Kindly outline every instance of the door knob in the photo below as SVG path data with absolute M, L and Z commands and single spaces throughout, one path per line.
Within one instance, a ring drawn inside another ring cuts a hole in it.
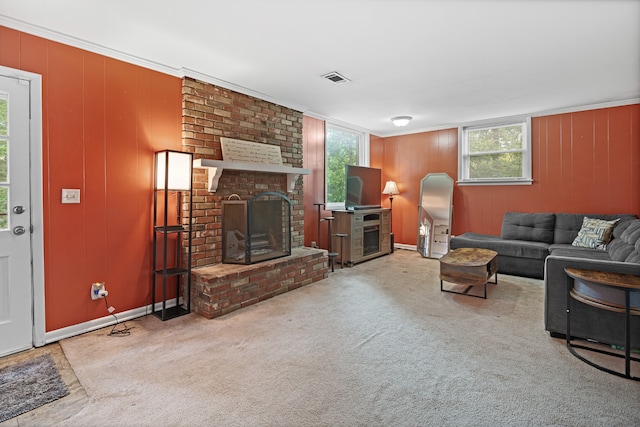
M 20 235 L 24 234 L 26 230 L 25 227 L 21 226 L 17 226 L 13 228 L 13 233 L 16 235 Z
M 25 208 L 23 206 L 20 205 L 13 207 L 13 209 L 12 209 L 15 214 L 21 214 L 25 212 Z

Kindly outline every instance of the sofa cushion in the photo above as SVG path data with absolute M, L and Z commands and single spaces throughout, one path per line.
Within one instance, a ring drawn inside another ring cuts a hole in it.
M 631 221 L 619 237 L 612 240 L 607 249 L 608 253 L 612 260 L 616 261 L 640 264 L 640 219 Z
M 625 260 L 626 262 L 640 264 L 640 240 L 639 238 L 636 242 L 635 247 L 635 253 L 631 253 Z
M 551 255 L 555 256 L 576 258 L 594 260 L 610 261 L 611 259 L 607 251 L 597 250 L 589 248 L 578 247 L 568 244 L 555 244 L 550 246 L 549 251 Z
M 634 247 L 624 242 L 620 239 L 615 239 L 607 246 L 607 251 L 612 260 L 622 262 L 626 260 L 634 251 Z
M 501 234 L 502 239 L 509 240 L 521 240 L 526 241 L 541 242 L 549 244 L 553 243 L 555 222 L 555 215 L 552 213 L 530 213 L 508 212 L 504 214 L 502 225 Z
M 614 227 L 613 233 L 613 237 L 614 239 L 619 238 L 629 225 L 631 225 L 636 219 L 635 217 L 631 218 L 625 218 L 623 217 L 619 223 Z
M 619 218 L 609 221 L 584 216 L 583 224 L 572 244 L 574 246 L 591 248 L 601 250 L 605 250 L 612 237 L 612 233 L 615 226 L 620 220 Z
M 468 247 L 490 249 L 496 251 L 499 255 L 517 257 L 540 259 L 545 259 L 548 254 L 548 244 L 540 242 L 517 240 L 507 240 L 497 236 L 468 232 L 451 239 L 451 248 L 454 249 Z
M 635 215 L 629 214 L 604 215 L 594 214 L 557 213 L 555 222 L 554 239 L 553 243 L 570 244 L 574 241 L 577 236 L 579 231 L 582 227 L 583 220 L 585 216 L 598 219 L 609 220 L 620 219 L 619 225 L 614 228 L 613 236 L 617 239 L 616 230 L 617 228 L 627 221 L 638 218 Z

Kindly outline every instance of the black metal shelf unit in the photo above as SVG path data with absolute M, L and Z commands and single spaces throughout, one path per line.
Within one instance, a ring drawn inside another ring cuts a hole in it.
M 159 182 L 158 172 L 155 176 L 154 197 L 153 257 L 153 274 L 151 298 L 152 302 L 152 314 L 164 321 L 190 313 L 192 238 L 192 186 L 191 169 L 189 169 L 189 189 L 172 190 L 169 180 L 169 174 L 164 173 L 164 183 Z M 155 160 L 157 172 L 159 167 L 163 167 L 157 163 L 165 161 L 164 171 L 170 170 L 169 160 L 171 153 L 176 153 L 189 156 L 189 163 L 193 162 L 191 154 L 167 150 L 159 153 L 166 153 L 164 158 L 156 153 Z M 169 217 L 170 208 L 169 201 L 171 193 L 175 193 L 176 201 L 176 212 Z M 160 284 L 161 288 L 161 307 L 156 309 L 156 295 Z M 168 298 L 168 292 L 173 283 L 175 287 L 175 304 L 171 301 L 174 297 Z M 169 256 L 170 245 L 175 245 L 175 258 Z M 185 232 L 187 241 L 186 254 L 183 249 Z M 188 217 L 183 216 L 186 209 Z M 175 243 L 170 241 L 175 237 Z M 169 301 L 171 306 L 167 307 Z

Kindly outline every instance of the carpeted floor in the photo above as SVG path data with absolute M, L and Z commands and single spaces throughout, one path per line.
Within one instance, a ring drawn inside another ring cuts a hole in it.
M 61 341 L 61 346 L 89 398 L 77 412 L 55 426 L 165 426 L 192 425 L 251 426 L 383 426 L 504 425 L 621 426 L 640 425 L 640 384 L 598 371 L 570 355 L 562 340 L 550 338 L 543 328 L 543 281 L 500 275 L 498 285 L 488 285 L 488 300 L 439 292 L 438 261 L 421 258 L 417 252 L 398 250 L 393 254 L 329 274 L 330 278 L 211 321 L 194 314 L 163 322 L 151 316 L 134 322 L 130 337 L 107 337 L 110 328 Z

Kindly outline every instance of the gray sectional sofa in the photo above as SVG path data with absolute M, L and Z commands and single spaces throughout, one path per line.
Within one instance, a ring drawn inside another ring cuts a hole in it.
M 555 233 L 556 215 L 552 213 L 528 213 L 508 212 L 504 214 L 500 236 L 491 235 L 468 232 L 452 238 L 450 244 L 451 249 L 466 247 L 483 248 L 495 250 L 498 254 L 498 273 L 538 278 L 542 279 L 544 275 L 544 262 L 549 253 L 549 246 L 555 242 Z
M 497 236 L 467 232 L 451 239 L 451 248 L 474 247 L 491 249 L 498 252 L 498 273 L 545 279 L 545 328 L 554 336 L 564 336 L 566 329 L 566 292 L 567 280 L 564 268 L 569 267 L 640 275 L 640 219 L 631 214 L 610 215 L 555 213 L 529 213 L 507 212 L 503 219 L 501 235 Z M 624 345 L 624 314 L 611 312 L 573 301 L 572 306 L 572 336 L 618 345 Z M 597 249 L 573 246 L 573 243 L 582 227 L 584 217 L 606 220 L 619 220 L 614 227 L 611 240 L 606 246 Z M 640 316 L 631 316 L 632 348 L 640 348 Z M 635 293 L 631 302 L 632 307 L 640 308 L 640 294 Z

